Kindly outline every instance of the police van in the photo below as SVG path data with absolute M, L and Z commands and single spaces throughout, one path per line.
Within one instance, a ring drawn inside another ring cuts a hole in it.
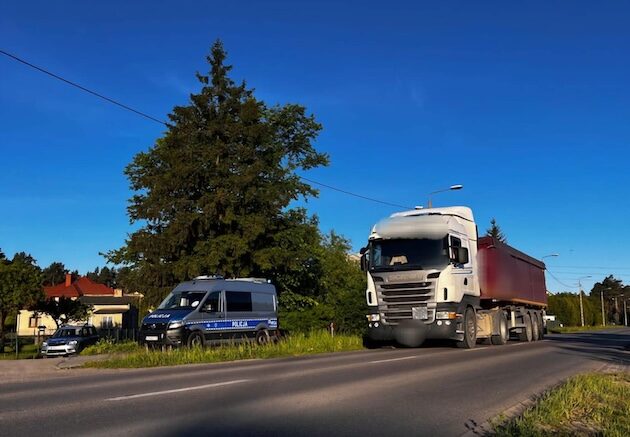
M 181 283 L 167 296 L 157 309 L 143 319 L 139 335 L 139 343 L 151 346 L 187 346 L 191 347 L 218 344 L 231 341 L 254 340 L 259 344 L 263 344 L 278 336 L 277 297 L 275 287 L 266 279 L 252 278 L 224 279 L 217 276 L 200 276 L 191 281 Z

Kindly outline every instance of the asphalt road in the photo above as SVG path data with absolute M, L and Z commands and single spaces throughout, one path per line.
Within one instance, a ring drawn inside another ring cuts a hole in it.
M 612 331 L 547 337 L 544 341 L 531 343 L 511 342 L 504 346 L 480 346 L 471 350 L 458 350 L 445 345 L 408 349 L 388 349 L 285 359 L 150 369 L 93 372 L 74 370 L 68 377 L 32 382 L 0 384 L 0 435 L 126 435 L 178 436 L 183 435 L 376 435 L 463 435 L 495 415 L 575 373 L 599 368 L 608 363 L 630 363 L 630 328 Z

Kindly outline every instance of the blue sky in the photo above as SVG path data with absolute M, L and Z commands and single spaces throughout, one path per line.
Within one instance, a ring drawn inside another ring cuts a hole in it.
M 623 226 L 630 214 L 628 162 L 630 158 L 630 55 L 629 5 L 622 2 L 529 2 L 519 5 L 512 2 L 239 2 L 233 4 L 202 2 L 6 2 L 0 16 L 0 47 L 54 72 L 162 119 L 175 104 L 186 104 L 188 93 L 199 90 L 193 73 L 206 70 L 204 58 L 216 37 L 225 41 L 235 80 L 245 79 L 267 103 L 297 102 L 306 106 L 325 127 L 316 145 L 331 156 L 331 166 L 308 172 L 307 177 L 357 193 L 403 205 L 426 204 L 428 192 L 461 182 L 465 189 L 436 195 L 434 206 L 471 205 L 482 232 L 494 216 L 514 246 L 538 258 L 557 251 L 561 257 L 546 259 L 550 270 L 565 284 L 574 285 L 580 276 L 593 275 L 582 282 L 587 288 L 610 272 L 630 283 L 630 253 Z M 36 257 L 42 266 L 56 260 L 83 272 L 105 263 L 98 253 L 119 247 L 131 228 L 125 210 L 130 193 L 122 170 L 137 152 L 145 150 L 162 134 L 163 127 L 88 95 L 0 56 L 0 246 L 7 255 L 24 250 Z M 371 225 L 396 209 L 321 188 L 320 198 L 308 201 L 307 208 L 319 216 L 323 230 L 333 229 L 351 239 L 355 250 L 364 244 Z M 548 276 L 549 290 L 567 289 Z

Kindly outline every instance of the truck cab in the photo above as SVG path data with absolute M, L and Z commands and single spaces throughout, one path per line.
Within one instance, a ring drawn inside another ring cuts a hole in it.
M 478 306 L 480 295 L 476 263 L 477 245 L 477 231 L 471 209 L 464 207 L 450 207 L 407 211 L 394 214 L 376 224 L 373 228 L 362 256 L 362 266 L 367 272 L 367 283 L 366 298 L 370 313 L 368 317 L 368 336 L 374 340 L 394 340 L 410 346 L 418 345 L 426 338 L 435 338 L 461 340 L 462 334 L 458 328 L 457 315 L 462 313 L 466 305 Z

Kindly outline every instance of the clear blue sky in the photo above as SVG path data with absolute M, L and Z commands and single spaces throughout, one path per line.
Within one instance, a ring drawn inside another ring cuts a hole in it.
M 586 288 L 610 272 L 630 283 L 630 242 L 623 228 L 630 215 L 628 162 L 630 158 L 630 5 L 619 2 L 472 2 L 301 2 L 204 2 L 39 2 L 5 2 L 0 17 L 0 47 L 52 71 L 162 119 L 174 105 L 186 103 L 188 94 L 199 89 L 193 73 L 206 69 L 204 58 L 216 37 L 224 40 L 236 80 L 243 78 L 269 103 L 297 102 L 306 106 L 325 127 L 316 146 L 331 155 L 332 166 L 307 173 L 309 177 L 344 189 L 402 205 L 426 204 L 428 192 L 457 183 L 465 184 L 464 190 L 436 195 L 434 205 L 471 205 L 482 232 L 494 216 L 513 245 L 537 258 L 557 251 L 562 256 L 546 259 L 552 273 L 571 286 L 579 276 L 593 275 Z M 22 250 L 32 253 L 43 267 L 56 259 L 82 272 L 105 263 L 98 253 L 119 247 L 130 228 L 125 209 L 130 193 L 122 170 L 135 153 L 149 148 L 164 130 L 159 125 L 108 104 L 0 56 L 0 247 L 9 255 Z M 334 229 L 351 239 L 355 251 L 364 244 L 371 225 L 395 209 L 323 189 L 319 199 L 308 201 L 308 209 L 319 216 L 323 230 Z M 555 291 L 565 288 L 548 276 L 548 289 Z

